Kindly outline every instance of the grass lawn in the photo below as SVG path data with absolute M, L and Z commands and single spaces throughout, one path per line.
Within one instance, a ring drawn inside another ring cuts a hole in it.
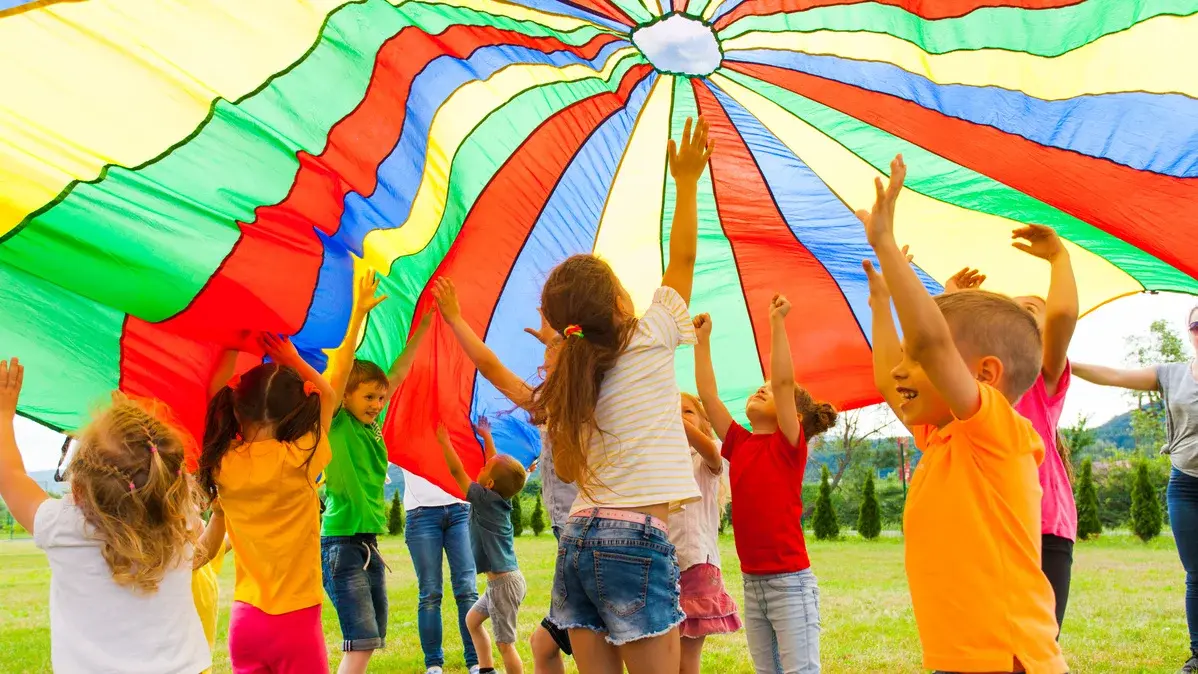
M 1147 546 L 1126 535 L 1109 535 L 1077 547 L 1072 596 L 1062 642 L 1073 673 L 1175 672 L 1184 659 L 1187 637 L 1183 606 L 1184 576 L 1171 539 L 1163 536 Z M 901 539 L 893 535 L 869 544 L 856 538 L 832 543 L 810 543 L 810 553 L 821 588 L 823 670 L 830 673 L 920 672 L 919 647 L 903 571 Z M 42 553 L 26 540 L 0 543 L 0 643 L 0 672 L 50 672 L 47 599 L 49 570 Z M 386 538 L 380 548 L 394 572 L 388 578 L 391 602 L 388 648 L 373 659 L 372 672 L 424 672 L 416 625 L 417 583 L 401 537 Z M 530 591 L 520 614 L 521 651 L 531 672 L 527 638 L 547 610 L 555 553 L 554 539 L 547 533 L 538 538 L 525 535 L 516 548 Z M 753 672 L 742 634 L 709 639 L 704 656 L 704 672 L 727 673 Z M 448 672 L 465 672 L 452 601 L 443 604 Z M 222 577 L 223 612 L 215 672 L 229 672 L 224 638 L 231 595 L 233 565 L 229 562 Z M 725 579 L 733 596 L 741 603 L 739 569 L 730 536 L 723 541 Z M 334 611 L 326 604 L 323 618 L 334 669 L 338 659 L 339 631 Z

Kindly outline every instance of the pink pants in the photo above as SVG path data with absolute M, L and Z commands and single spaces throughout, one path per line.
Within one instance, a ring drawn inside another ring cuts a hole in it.
M 321 606 L 318 605 L 278 615 L 270 615 L 251 605 L 235 601 L 232 606 L 229 631 L 230 660 L 234 674 L 329 674 L 328 658 L 321 619 Z

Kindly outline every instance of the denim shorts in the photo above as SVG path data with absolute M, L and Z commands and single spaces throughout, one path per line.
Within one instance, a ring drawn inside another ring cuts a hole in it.
M 342 651 L 365 651 L 384 648 L 387 627 L 388 601 L 385 583 L 385 563 L 378 551 L 376 535 L 359 534 L 352 536 L 326 536 L 321 538 L 323 585 L 337 613 L 343 637 Z
M 606 634 L 606 640 L 616 646 L 666 633 L 681 624 L 685 617 L 680 606 L 680 575 L 674 546 L 670 543 L 666 532 L 645 523 L 578 515 L 568 521 L 561 534 L 555 571 L 549 620 L 560 629 L 586 629 Z

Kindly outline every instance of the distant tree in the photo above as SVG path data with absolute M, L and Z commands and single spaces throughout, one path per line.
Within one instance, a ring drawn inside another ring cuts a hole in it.
M 1131 494 L 1131 515 L 1133 532 L 1145 543 L 1160 534 L 1163 525 L 1161 509 L 1157 494 L 1150 481 L 1147 462 L 1139 461 L 1136 471 L 1136 475 Z
M 813 517 L 813 528 L 815 536 L 819 541 L 839 537 L 839 525 L 832 500 L 832 488 L 830 482 L 831 477 L 827 466 L 822 466 L 820 486 Z
M 1088 426 L 1090 420 L 1088 416 L 1079 415 L 1077 420 L 1073 426 L 1059 429 L 1060 434 L 1068 446 L 1070 454 L 1075 460 L 1079 460 L 1089 454 L 1090 448 L 1097 444 L 1098 440 L 1096 431 Z
M 879 506 L 875 491 L 874 477 L 871 473 L 866 480 L 859 514 L 857 522 L 857 529 L 861 536 L 869 541 L 879 537 L 881 530 L 881 522 Z
M 831 490 L 836 490 L 849 467 L 872 447 L 872 439 L 879 435 L 888 425 L 889 420 L 861 409 L 840 413 L 837 425 L 821 438 L 823 447 L 837 451 L 836 470 L 832 477 L 830 485 Z
M 731 524 L 732 508 L 732 504 L 730 501 L 724 508 L 721 514 L 718 530 L 718 534 L 724 534 L 727 527 Z
M 393 494 L 392 501 L 390 505 L 388 520 L 388 531 L 390 535 L 397 535 L 403 532 L 405 525 L 403 508 L 398 491 Z
M 512 500 L 511 520 L 514 530 L 514 535 L 518 537 L 522 535 L 524 528 L 524 519 L 521 498 L 518 494 Z
M 1168 320 L 1160 319 L 1151 324 L 1147 335 L 1132 336 L 1127 339 L 1129 363 L 1138 367 L 1148 367 L 1164 363 L 1179 363 L 1188 361 L 1183 339 L 1169 326 Z M 1153 454 L 1162 447 L 1165 441 L 1165 411 L 1160 391 L 1137 391 L 1129 394 L 1136 400 L 1137 409 L 1132 412 L 1132 428 L 1137 450 L 1143 454 Z
M 535 500 L 534 509 L 531 516 L 531 527 L 535 536 L 539 536 L 545 529 L 545 524 L 541 497 L 538 495 Z
M 1102 523 L 1099 516 L 1098 495 L 1093 481 L 1092 466 L 1092 461 L 1089 457 L 1082 462 L 1081 475 L 1078 485 L 1078 493 L 1077 504 L 1078 522 L 1077 537 L 1082 540 L 1088 540 L 1096 537 L 1102 533 Z

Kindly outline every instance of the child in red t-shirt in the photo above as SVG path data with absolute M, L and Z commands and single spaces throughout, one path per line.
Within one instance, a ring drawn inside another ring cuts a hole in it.
M 697 389 L 715 430 L 723 442 L 722 455 L 729 461 L 733 503 L 733 527 L 744 580 L 744 621 L 751 655 L 758 672 L 819 672 L 819 594 L 815 576 L 811 572 L 802 529 L 802 481 L 808 454 L 807 440 L 833 427 L 838 414 L 830 404 L 814 401 L 807 391 L 795 383 L 785 320 L 791 304 L 782 296 L 775 295 L 769 309 L 771 329 L 771 378 L 749 399 L 746 409 L 752 432 L 737 424 L 719 398 L 710 351 L 711 319 L 706 313 L 695 317 Z

